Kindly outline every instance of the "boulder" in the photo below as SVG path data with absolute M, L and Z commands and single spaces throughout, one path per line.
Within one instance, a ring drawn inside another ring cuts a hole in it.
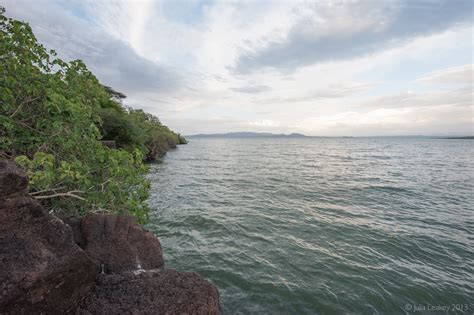
M 101 276 L 97 286 L 92 294 L 83 301 L 77 310 L 77 314 L 177 314 L 204 314 L 208 315 L 219 314 L 219 300 L 218 291 L 215 286 L 194 273 L 180 272 L 170 269 L 165 269 L 137 274 L 129 273 L 105 275 Z
M 37 200 L 26 194 L 27 180 L 26 174 L 14 163 L 9 161 L 0 161 L 0 168 L 0 299 L 0 314 L 7 313 L 37 313 L 44 312 L 48 313 L 61 312 L 74 308 L 94 286 L 98 271 L 98 267 L 74 242 L 71 228 L 53 215 L 47 213 Z
M 61 217 L 64 223 L 68 224 L 71 227 L 75 243 L 82 249 L 84 249 L 86 245 L 86 241 L 82 233 L 82 222 L 83 218 L 81 217 Z
M 160 241 L 150 232 L 139 225 L 134 217 L 125 215 L 101 215 L 96 214 L 89 215 L 82 219 L 80 226 L 77 222 L 70 222 L 73 228 L 76 241 L 95 262 L 103 267 L 104 272 L 109 273 L 118 273 L 126 271 L 143 270 L 155 269 L 164 267 L 163 255 Z
M 27 194 L 27 176 L 15 163 L 0 160 L 0 314 L 50 314 L 74 312 L 80 314 L 219 314 L 218 291 L 216 287 L 195 273 L 178 272 L 164 267 L 161 245 L 158 239 L 150 232 L 138 225 L 134 217 L 111 215 L 89 215 L 84 218 L 72 218 L 64 220 L 69 224 L 48 213 L 38 201 Z
M 4 160 L 0 160 L 0 201 L 1 201 L 7 198 L 26 194 L 28 182 L 28 178 L 25 172 L 14 162 L 10 160 L 2 159 Z

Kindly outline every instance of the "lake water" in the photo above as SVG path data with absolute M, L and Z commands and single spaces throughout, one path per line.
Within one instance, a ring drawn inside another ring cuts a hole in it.
M 448 313 L 474 313 L 474 140 L 393 138 L 216 139 L 192 138 L 189 144 L 168 153 L 162 164 L 151 165 L 152 194 L 149 200 L 152 210 L 149 228 L 159 236 L 164 250 L 166 267 L 197 272 L 217 285 L 220 291 L 221 305 L 224 314 L 344 314 L 348 313 L 413 314 L 433 313 L 433 307 L 450 307 Z

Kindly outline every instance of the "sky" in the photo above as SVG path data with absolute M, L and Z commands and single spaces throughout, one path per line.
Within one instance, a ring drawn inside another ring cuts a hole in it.
M 473 73 L 473 2 L 469 0 L 429 0 L 295 1 L 221 1 L 169 0 L 165 1 L 131 0 L 1 0 L 7 16 L 29 22 L 39 41 L 49 49 L 55 49 L 64 60 L 82 59 L 102 83 L 126 94 L 125 104 L 154 114 L 166 125 L 182 134 L 213 133 L 244 131 L 286 133 L 296 132 L 317 136 L 449 135 L 474 135 Z

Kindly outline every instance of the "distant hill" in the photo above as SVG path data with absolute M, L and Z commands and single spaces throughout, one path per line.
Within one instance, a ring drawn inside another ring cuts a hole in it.
M 307 138 L 308 136 L 299 133 L 283 134 L 264 133 L 250 132 L 230 132 L 232 133 L 210 134 L 203 134 L 189 135 L 185 138 L 198 138 L 196 137 L 205 138 Z
M 474 136 L 445 136 L 443 137 L 434 137 L 434 139 L 452 139 L 469 140 L 474 140 Z

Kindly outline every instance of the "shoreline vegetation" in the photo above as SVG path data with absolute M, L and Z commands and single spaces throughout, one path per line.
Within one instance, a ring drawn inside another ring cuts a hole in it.
M 36 39 L 29 24 L 5 17 L 5 9 L 0 6 L 0 246 L 1 271 L 0 276 L 0 314 L 42 313 L 111 314 L 152 313 L 181 314 L 219 314 L 219 294 L 216 286 L 195 273 L 178 271 L 166 268 L 159 239 L 140 225 L 147 221 L 149 209 L 147 203 L 150 185 L 146 177 L 148 169 L 146 162 L 158 160 L 170 149 L 187 142 L 185 138 L 165 126 L 154 116 L 141 110 L 124 106 L 122 101 L 126 96 L 110 87 L 102 85 L 81 60 L 66 62 L 58 58 L 53 50 L 48 51 Z
M 30 193 L 46 207 L 61 216 L 69 215 L 80 216 L 96 212 L 134 215 L 141 223 L 147 222 L 148 214 L 147 198 L 150 184 L 145 178 L 148 168 L 144 162 L 154 161 L 164 156 L 169 149 L 188 142 L 185 138 L 162 124 L 158 118 L 142 110 L 124 106 L 122 102 L 126 96 L 110 87 L 102 85 L 81 60 L 67 62 L 60 59 L 54 50 L 48 50 L 38 42 L 28 23 L 5 17 L 5 8 L 0 7 L 0 55 L 2 59 L 0 66 L 0 100 L 2 104 L 0 116 L 0 154 L 2 158 L 13 159 L 28 171 Z

